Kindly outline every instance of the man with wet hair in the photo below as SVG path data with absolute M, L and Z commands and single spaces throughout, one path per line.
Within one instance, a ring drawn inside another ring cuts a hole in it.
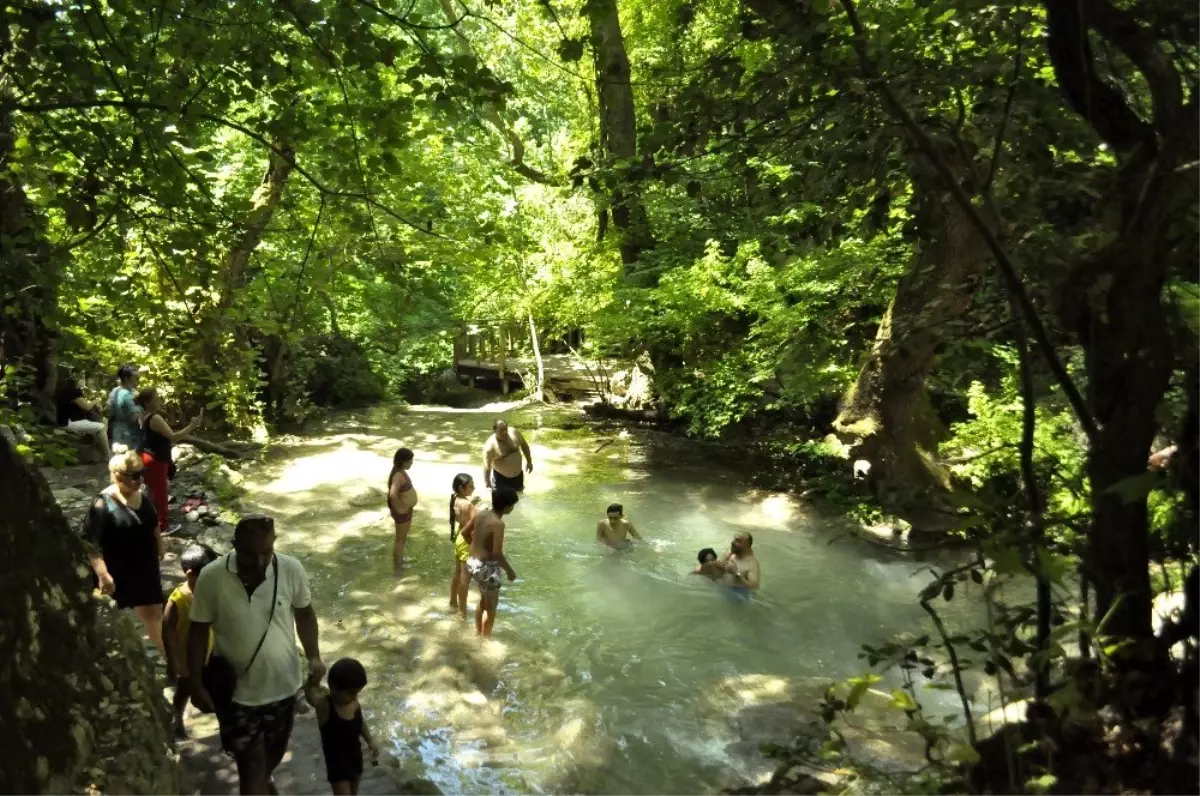
M 524 488 L 524 472 L 532 472 L 533 466 L 529 447 L 522 435 L 518 430 L 509 426 L 505 420 L 497 419 L 494 423 L 493 432 L 483 447 L 483 465 L 484 483 L 486 487 L 506 487 L 520 493 Z M 525 461 L 525 469 L 522 473 L 522 454 Z
M 295 699 L 303 681 L 296 645 L 297 635 L 308 660 L 308 677 L 319 680 L 327 670 L 320 657 L 317 622 L 305 569 L 295 557 L 274 553 L 275 529 L 272 517 L 259 515 L 242 518 L 234 530 L 234 551 L 206 566 L 197 578 L 190 614 L 188 660 L 191 673 L 204 672 L 211 627 L 215 642 L 213 661 L 234 674 L 235 683 L 230 701 L 215 705 L 208 675 L 193 678 L 193 703 L 202 710 L 217 713 L 223 748 L 235 757 L 241 794 L 277 793 L 270 777 L 286 752 L 293 726 Z
M 633 547 L 633 539 L 642 540 L 632 523 L 624 518 L 622 505 L 618 503 L 613 503 L 606 510 L 607 518 L 598 522 L 596 530 L 596 539 L 610 548 L 627 550 Z

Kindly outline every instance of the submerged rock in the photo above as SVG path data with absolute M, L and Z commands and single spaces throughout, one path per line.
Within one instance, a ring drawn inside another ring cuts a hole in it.
M 349 499 L 348 503 L 351 507 L 358 508 L 363 508 L 378 507 L 382 505 L 386 505 L 387 497 L 387 493 L 382 489 L 375 487 L 371 487 Z
M 424 778 L 414 778 L 403 780 L 400 784 L 399 794 L 411 794 L 414 796 L 440 796 L 443 792 L 436 784 L 429 780 Z

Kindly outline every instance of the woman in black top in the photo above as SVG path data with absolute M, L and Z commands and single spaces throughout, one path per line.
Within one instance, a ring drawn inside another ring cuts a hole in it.
M 86 524 L 86 536 L 95 548 L 88 556 L 102 592 L 113 596 L 119 608 L 133 608 L 145 627 L 148 635 L 165 659 L 161 632 L 163 615 L 163 592 L 160 580 L 159 562 L 163 554 L 163 542 L 158 530 L 157 511 L 142 489 L 144 465 L 137 452 L 128 452 L 112 458 L 109 467 L 113 483 L 101 492 L 90 508 Z
M 135 401 L 143 409 L 142 426 L 143 438 L 139 450 L 145 469 L 145 480 L 158 514 L 158 527 L 161 532 L 168 532 L 169 472 L 172 461 L 172 448 L 176 440 L 191 433 L 202 423 L 203 412 L 180 431 L 174 431 L 162 416 L 162 401 L 156 389 L 148 388 L 139 392 Z

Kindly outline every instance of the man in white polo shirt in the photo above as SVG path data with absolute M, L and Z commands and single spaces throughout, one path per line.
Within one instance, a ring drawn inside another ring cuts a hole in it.
M 318 626 L 305 570 L 296 558 L 274 552 L 274 522 L 269 516 L 244 517 L 234 530 L 234 550 L 203 569 L 196 583 L 190 615 L 189 667 L 192 672 L 203 671 L 207 655 L 210 626 L 215 634 L 214 654 L 226 658 L 237 676 L 231 705 L 224 708 L 215 704 L 202 682 L 194 682 L 193 700 L 201 709 L 217 711 L 222 745 L 236 760 L 241 794 L 276 794 L 271 776 L 285 754 L 293 726 L 295 696 L 303 681 L 295 642 L 298 635 L 308 661 L 308 676 L 319 680 L 326 670 L 319 653 Z

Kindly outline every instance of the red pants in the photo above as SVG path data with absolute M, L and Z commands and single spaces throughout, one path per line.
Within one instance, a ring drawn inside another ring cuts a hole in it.
M 165 530 L 168 525 L 168 478 L 169 464 L 155 460 L 150 452 L 143 452 L 142 457 L 144 468 L 144 478 L 158 516 L 158 526 L 160 530 Z

